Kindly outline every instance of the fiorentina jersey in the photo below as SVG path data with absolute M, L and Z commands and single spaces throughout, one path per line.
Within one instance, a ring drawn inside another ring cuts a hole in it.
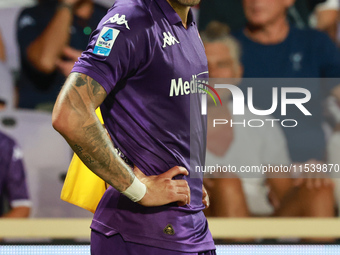
M 183 26 L 180 18 L 166 0 L 117 0 L 92 35 L 87 49 L 75 65 L 73 71 L 86 74 L 102 85 L 108 95 L 101 107 L 104 122 L 113 142 L 127 161 L 136 166 L 147 175 L 159 175 L 175 166 L 182 166 L 189 170 L 191 175 L 175 177 L 187 180 L 191 190 L 191 203 L 180 207 L 175 203 L 157 207 L 144 207 L 132 201 L 111 187 L 105 193 L 95 213 L 91 228 L 106 235 L 121 234 L 125 240 L 172 250 L 191 252 L 207 251 L 215 249 L 205 216 L 202 211 L 202 176 L 194 175 L 192 166 L 204 165 L 206 141 L 206 119 L 201 116 L 200 89 L 196 86 L 197 82 L 208 77 L 207 62 L 203 46 L 191 12 L 189 11 L 187 29 Z
M 0 217 L 4 212 L 2 206 L 3 206 L 4 200 L 10 204 L 8 205 L 12 208 L 23 206 L 31 207 L 31 204 L 29 200 L 27 187 L 23 163 L 22 158 L 22 152 L 20 148 L 16 145 L 15 141 L 10 138 L 1 132 L 0 133 Z

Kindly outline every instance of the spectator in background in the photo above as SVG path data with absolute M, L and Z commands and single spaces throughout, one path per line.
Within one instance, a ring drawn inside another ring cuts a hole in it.
M 218 21 L 224 23 L 228 25 L 232 31 L 240 29 L 246 24 L 246 19 L 243 11 L 242 2 L 239 0 L 202 0 L 200 4 L 199 21 L 199 31 L 204 30 L 208 24 L 212 21 Z
M 29 216 L 30 211 L 31 203 L 28 197 L 28 193 L 27 188 L 24 168 L 22 158 L 22 152 L 14 140 L 10 138 L 1 132 L 0 133 L 0 217 L 17 218 L 24 218 Z M 5 207 L 9 206 L 9 208 Z
M 31 203 L 29 199 L 24 168 L 22 151 L 13 139 L 12 139 L 0 131 L 0 217 L 4 217 L 19 218 L 28 217 L 30 212 Z M 3 93 L 2 87 L 0 87 L 0 110 L 3 110 L 6 106 L 6 93 Z
M 12 108 L 13 108 L 15 99 L 14 84 L 13 77 L 8 67 L 5 63 L 6 59 L 6 51 L 5 46 L 2 40 L 1 33 L 0 34 L 0 86 L 0 110 L 7 108 L 7 109 Z
M 234 34 L 241 44 L 243 51 L 242 62 L 244 66 L 244 78 L 335 78 L 340 76 L 340 55 L 338 49 L 328 36 L 315 30 L 307 29 L 300 29 L 290 26 L 286 18 L 288 8 L 293 4 L 293 0 L 276 1 L 268 0 L 243 0 L 244 8 L 248 23 L 244 29 Z M 253 104 L 256 109 L 269 109 L 272 104 L 272 87 L 278 87 L 279 92 L 282 86 L 298 87 L 305 87 L 311 94 L 311 99 L 304 105 L 313 116 L 306 116 L 296 107 L 289 107 L 286 116 L 282 116 L 280 104 L 273 114 L 277 119 L 294 119 L 298 121 L 297 127 L 284 129 L 286 136 L 291 159 L 295 162 L 305 162 L 311 160 L 324 161 L 325 157 L 326 140 L 322 125 L 324 121 L 322 107 L 324 95 L 334 94 L 340 100 L 340 86 L 336 83 L 322 84 L 319 79 L 303 80 L 292 82 L 282 79 L 280 83 L 254 86 L 254 79 L 252 79 L 253 92 Z M 247 84 L 241 84 L 240 87 L 247 96 Z M 289 98 L 302 95 L 292 93 Z
M 19 107 L 23 108 L 42 109 L 51 110 L 62 85 L 70 72 L 73 65 L 87 45 L 90 33 L 94 30 L 101 19 L 106 13 L 107 9 L 96 4 L 91 0 L 70 0 L 50 1 L 46 0 L 40 2 L 38 5 L 31 8 L 24 9 L 19 16 L 17 24 L 17 34 L 20 48 L 21 58 L 21 75 L 18 83 L 19 93 Z
M 337 13 L 339 9 L 339 5 L 338 0 L 296 0 L 294 4 L 289 9 L 287 15 L 290 23 L 300 28 L 314 27 L 329 34 L 331 38 L 335 40 L 336 32 Z M 202 0 L 200 7 L 199 26 L 200 30 L 204 30 L 207 25 L 210 21 L 215 20 L 228 24 L 232 31 L 240 29 L 245 26 L 247 21 L 242 6 L 242 1 L 238 0 Z
M 290 23 L 301 29 L 311 27 L 316 27 L 320 21 L 322 24 L 325 20 L 325 14 L 324 10 L 328 9 L 332 4 L 332 8 L 334 8 L 334 2 L 339 0 L 294 0 L 294 4 L 288 9 L 287 13 L 287 17 Z M 320 18 L 316 19 L 312 22 L 312 16 L 316 13 L 320 14 Z M 326 9 L 325 6 L 329 6 Z
M 269 215 L 285 217 L 297 216 L 316 217 L 334 217 L 334 202 L 332 182 L 328 179 L 318 187 L 309 188 L 306 183 L 296 182 L 296 184 L 289 174 L 277 176 L 247 173 L 243 175 L 231 176 L 222 175 L 217 178 L 205 179 L 205 185 L 210 196 L 210 207 L 207 212 L 208 216 L 223 217 L 247 217 L 257 215 Z M 213 119 L 225 119 L 225 108 L 232 110 L 232 102 L 226 105 L 224 100 L 220 108 L 213 106 L 208 108 L 207 155 L 206 166 L 236 166 L 237 170 L 242 166 L 251 166 L 270 165 L 274 166 L 290 164 L 285 136 L 277 122 L 273 127 L 269 125 L 258 128 L 240 125 L 233 125 L 232 130 L 226 125 L 217 125 L 212 127 Z M 243 69 L 240 61 L 241 49 L 237 41 L 231 36 L 226 33 L 227 29 L 221 24 L 217 22 L 208 24 L 206 32 L 200 33 L 205 46 L 208 62 L 210 78 L 231 78 L 237 81 L 242 77 Z M 240 123 L 244 120 L 255 119 L 271 119 L 271 116 L 255 116 L 245 106 L 245 115 L 235 115 L 230 118 L 236 123 Z M 230 139 L 231 132 L 234 136 L 229 149 Z M 272 204 L 268 199 L 269 192 Z
M 334 41 L 336 41 L 337 33 L 337 27 L 339 15 L 340 4 L 339 0 L 326 0 L 326 1 L 317 5 L 316 6 L 312 15 L 311 14 L 310 22 L 311 26 L 321 31 L 323 31 L 327 33 L 333 40 Z
M 14 92 L 14 85 L 13 78 L 10 72 L 5 64 L 0 62 L 0 110 L 3 109 L 9 109 L 13 108 L 15 99 Z

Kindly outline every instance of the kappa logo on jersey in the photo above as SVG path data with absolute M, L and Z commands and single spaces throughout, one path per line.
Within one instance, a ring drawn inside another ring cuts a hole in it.
M 109 55 L 111 51 L 115 41 L 118 36 L 120 32 L 119 30 L 107 27 L 104 27 L 100 33 L 94 48 L 93 53 L 98 55 L 107 56 Z
M 164 39 L 163 48 L 165 48 L 167 46 L 171 46 L 175 44 L 175 43 L 179 44 L 180 43 L 169 31 L 168 33 L 164 32 L 163 33 L 163 38 L 164 36 L 163 41 Z
M 108 23 L 113 23 L 111 24 L 117 23 L 115 24 L 121 25 L 125 24 L 126 28 L 130 30 L 128 23 L 128 21 L 124 18 L 127 16 L 123 15 L 119 16 L 118 12 L 117 14 L 116 14 L 103 23 L 103 25 L 107 24 Z

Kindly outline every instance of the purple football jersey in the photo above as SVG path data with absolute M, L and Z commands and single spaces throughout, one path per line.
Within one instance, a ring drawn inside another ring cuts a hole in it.
M 189 13 L 187 30 L 183 25 L 180 18 L 166 0 L 117 0 L 92 35 L 87 49 L 75 65 L 73 72 L 83 73 L 91 77 L 103 86 L 108 95 L 101 107 L 104 123 L 115 145 L 131 163 L 138 167 L 147 175 L 159 175 L 175 166 L 183 166 L 190 171 L 190 165 L 204 165 L 204 159 L 206 139 L 206 119 L 200 115 L 200 91 L 195 84 L 197 79 L 203 79 L 208 77 L 207 61 L 202 43 L 191 12 Z M 194 252 L 213 250 L 215 247 L 202 210 L 202 178 L 179 177 L 188 181 L 191 191 L 191 204 L 179 207 L 175 203 L 159 207 L 144 207 L 132 201 L 111 187 L 105 193 L 95 213 L 91 228 L 107 235 L 120 233 L 126 241 L 145 244 L 167 249 Z M 194 116 L 195 125 L 190 125 L 190 120 Z
M 15 141 L 10 138 L 4 134 L 0 132 L 0 216 L 3 212 L 2 205 L 3 202 L 2 199 L 6 199 L 9 203 L 11 207 L 26 206 L 30 206 L 30 202 L 28 198 L 28 194 L 25 175 L 22 159 L 22 152 L 20 148 L 16 145 Z

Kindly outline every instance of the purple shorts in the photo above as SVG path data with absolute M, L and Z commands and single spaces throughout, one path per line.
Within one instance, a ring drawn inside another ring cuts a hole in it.
M 116 234 L 112 236 L 108 237 L 96 231 L 92 230 L 91 235 L 91 255 L 161 255 L 216 255 L 215 250 L 203 252 L 195 253 L 182 252 L 169 250 L 140 244 L 129 242 L 125 242 L 120 234 Z

